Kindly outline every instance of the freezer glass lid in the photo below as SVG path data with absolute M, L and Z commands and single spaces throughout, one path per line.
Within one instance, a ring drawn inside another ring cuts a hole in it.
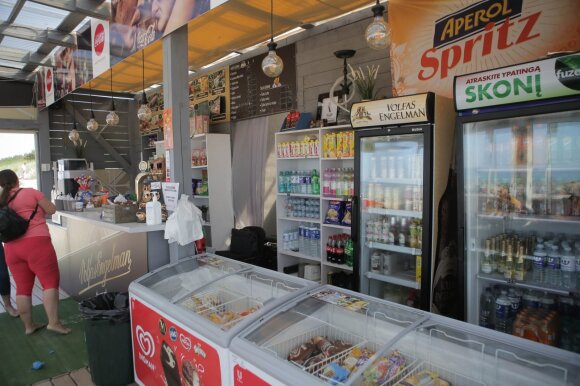
M 225 331 L 230 329 L 245 318 L 260 310 L 269 302 L 305 287 L 305 281 L 293 281 L 288 277 L 282 278 L 278 275 L 271 275 L 261 270 L 251 270 L 240 272 L 223 277 L 176 300 L 175 303 L 201 316 Z
M 335 385 L 345 384 L 354 373 L 364 365 L 386 344 L 405 329 L 425 319 L 425 313 L 391 303 L 373 301 L 371 297 L 348 294 L 330 286 L 305 297 L 293 307 L 277 314 L 243 337 L 277 359 L 288 363 L 317 378 Z
M 229 274 L 243 270 L 248 269 L 253 266 L 212 254 L 205 254 L 181 260 L 176 264 L 167 266 L 152 274 L 138 281 L 139 284 L 172 301 L 179 299 L 200 287 L 214 280 Z

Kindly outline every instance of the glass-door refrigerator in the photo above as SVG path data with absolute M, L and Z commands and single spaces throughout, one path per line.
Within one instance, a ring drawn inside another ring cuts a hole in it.
M 355 270 L 358 274 L 360 292 L 426 310 L 430 310 L 432 273 L 433 247 L 436 233 L 437 215 L 433 205 L 438 203 L 445 186 L 451 155 L 451 138 L 453 129 L 451 101 L 428 93 L 354 104 L 351 111 L 352 126 L 355 130 L 355 192 L 352 236 L 355 246 Z
M 580 352 L 580 219 L 580 91 L 577 74 L 574 81 L 565 78 L 572 67 L 572 74 L 579 73 L 580 55 L 573 54 L 455 78 L 455 101 L 459 116 L 459 197 L 460 249 L 463 253 L 466 318 L 468 322 L 571 351 Z

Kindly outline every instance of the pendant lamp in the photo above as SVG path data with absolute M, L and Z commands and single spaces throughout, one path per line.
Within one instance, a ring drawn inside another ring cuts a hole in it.
M 76 143 L 80 138 L 79 132 L 78 131 L 76 117 L 75 104 L 75 100 L 74 93 L 72 93 L 73 101 L 73 128 L 69 134 L 69 138 L 72 142 L 76 144 Z
M 144 77 L 144 48 L 142 51 L 142 94 L 141 105 L 137 113 L 138 119 L 142 121 L 150 121 L 152 114 L 150 107 L 149 108 L 145 90 Z
M 113 76 L 112 67 L 110 70 L 110 76 L 111 74 L 110 81 L 111 103 L 111 110 L 107 116 L 106 117 L 106 121 L 107 125 L 117 125 L 119 122 L 119 116 L 117 115 L 113 96 L 113 92 L 112 85 Z
M 95 132 L 98 128 L 99 125 L 95 118 L 94 112 L 93 109 L 92 86 L 92 82 L 89 82 L 90 92 L 90 97 L 91 113 L 91 117 L 87 123 L 87 130 L 91 132 Z
M 376 50 L 382 50 L 387 48 L 389 37 L 390 39 L 390 30 L 387 25 L 383 17 L 385 7 L 379 3 L 379 0 L 377 0 L 376 5 L 372 7 L 372 11 L 374 16 L 374 20 L 367 28 L 365 32 L 365 38 L 369 47 Z
M 263 71 L 266 76 L 273 78 L 278 77 L 282 73 L 284 66 L 282 59 L 277 55 L 276 50 L 277 45 L 274 41 L 273 32 L 273 0 L 271 0 L 271 39 L 269 44 L 267 45 L 269 50 L 267 56 L 263 60 L 261 65 Z

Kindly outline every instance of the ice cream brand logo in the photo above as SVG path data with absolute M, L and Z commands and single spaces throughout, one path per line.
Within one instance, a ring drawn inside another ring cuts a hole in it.
M 237 369 L 236 372 L 236 378 L 238 383 L 243 384 L 243 372 L 241 370 Z
M 153 24 L 149 26 L 144 30 L 142 29 L 138 29 L 137 36 L 137 49 L 141 49 L 149 44 L 155 40 L 155 27 Z
M 101 56 L 103 52 L 105 44 L 105 31 L 103 25 L 104 24 L 98 24 L 96 28 L 95 29 L 95 34 L 94 41 L 93 43 L 95 52 L 97 56 Z
M 185 350 L 190 351 L 192 346 L 191 340 L 189 338 L 182 334 L 180 334 L 179 338 L 182 345 Z
M 48 92 L 51 92 L 52 88 L 53 79 L 52 78 L 52 70 L 50 69 L 48 69 L 46 75 L 46 88 Z
M 200 356 L 205 359 L 206 358 L 206 354 L 204 350 L 202 349 L 200 344 L 198 342 L 194 347 L 194 353 Z
M 354 122 L 368 121 L 372 120 L 371 114 L 368 112 L 365 106 L 358 106 L 355 114 L 353 118 Z
M 170 326 L 169 334 L 170 338 L 172 341 L 176 341 L 178 337 L 178 334 L 176 328 L 172 326 L 171 328 Z
M 115 249 L 116 245 L 113 245 L 112 253 L 110 258 L 103 259 L 102 250 L 98 250 L 95 256 L 92 252 L 90 257 L 82 259 L 79 275 L 80 285 L 86 287 L 79 291 L 79 295 L 99 285 L 105 288 L 108 282 L 122 277 L 131 273 L 132 262 L 130 249 L 117 253 Z M 113 276 L 109 276 L 112 272 Z
M 151 334 L 143 329 L 141 325 L 137 325 L 136 330 L 135 328 L 138 344 L 142 353 L 146 356 L 151 358 L 154 356 L 155 352 L 154 340 Z

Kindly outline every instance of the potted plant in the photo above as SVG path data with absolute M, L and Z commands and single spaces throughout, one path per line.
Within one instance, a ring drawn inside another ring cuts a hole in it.
M 378 92 L 379 91 L 375 91 L 375 82 L 377 78 L 378 72 L 380 65 L 367 66 L 367 72 L 363 71 L 359 66 L 356 71 L 352 66 L 348 65 L 351 71 L 351 75 L 353 79 L 355 86 L 359 94 L 363 100 L 371 100 L 375 98 Z

